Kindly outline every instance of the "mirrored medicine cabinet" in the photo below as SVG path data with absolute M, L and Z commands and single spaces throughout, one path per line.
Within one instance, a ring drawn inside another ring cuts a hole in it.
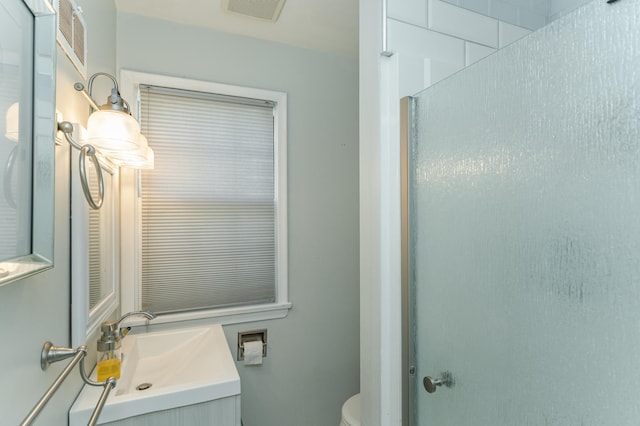
M 54 209 L 55 84 L 56 60 L 55 32 L 56 28 L 55 14 L 48 0 L 3 0 L 0 4 L 0 168 L 0 275 L 0 286 L 53 267 Z

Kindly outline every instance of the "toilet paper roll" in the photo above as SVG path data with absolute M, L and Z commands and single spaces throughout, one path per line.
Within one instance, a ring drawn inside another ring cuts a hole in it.
M 251 341 L 243 343 L 244 351 L 244 365 L 258 365 L 262 364 L 263 341 Z

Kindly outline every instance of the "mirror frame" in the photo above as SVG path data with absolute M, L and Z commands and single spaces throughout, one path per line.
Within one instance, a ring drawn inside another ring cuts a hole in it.
M 54 196 L 55 180 L 55 131 L 56 127 L 55 110 L 56 66 L 56 17 L 54 9 L 48 0 L 16 0 L 23 2 L 31 12 L 34 18 L 33 81 L 33 138 L 32 142 L 33 148 L 32 171 L 31 254 L 0 262 L 0 286 L 46 270 L 53 267 L 54 239 L 54 212 L 55 200 Z

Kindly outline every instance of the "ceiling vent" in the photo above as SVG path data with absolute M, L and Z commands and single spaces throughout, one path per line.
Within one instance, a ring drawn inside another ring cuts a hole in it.
M 282 9 L 286 0 L 222 0 L 222 8 L 226 11 L 241 15 L 268 21 L 276 22 L 279 17 Z

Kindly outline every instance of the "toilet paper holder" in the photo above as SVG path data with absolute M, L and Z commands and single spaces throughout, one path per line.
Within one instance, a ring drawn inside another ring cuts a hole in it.
M 267 356 L 267 329 L 262 329 L 258 330 L 238 332 L 237 345 L 237 360 L 240 361 L 244 360 L 244 343 L 249 342 L 262 341 L 262 356 L 263 358 Z

